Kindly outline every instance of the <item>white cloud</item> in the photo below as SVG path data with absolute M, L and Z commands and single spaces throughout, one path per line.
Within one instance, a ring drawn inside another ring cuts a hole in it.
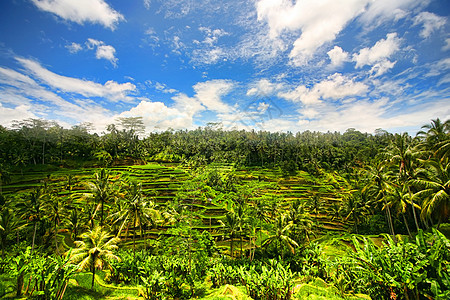
M 110 112 L 89 100 L 76 99 L 73 103 L 66 100 L 56 93 L 43 86 L 28 76 L 13 70 L 0 67 L 0 103 L 7 103 L 10 107 L 3 107 L 0 109 L 5 116 L 0 118 L 0 123 L 4 125 L 8 125 L 9 120 L 15 119 L 19 120 L 30 117 L 41 117 L 49 119 L 58 119 L 66 123 L 68 119 L 78 121 L 90 121 L 103 120 Z
M 357 53 L 353 54 L 352 60 L 356 62 L 356 68 L 361 68 L 367 65 L 373 65 L 372 71 L 377 76 L 381 75 L 394 66 L 395 63 L 388 61 L 388 58 L 392 56 L 396 52 L 400 49 L 401 39 L 397 37 L 397 33 L 390 33 L 386 35 L 386 39 L 382 39 L 377 42 L 373 47 L 369 48 L 367 47 L 362 49 Z
M 249 96 L 268 96 L 274 93 L 274 92 L 283 88 L 283 84 L 279 83 L 273 83 L 267 79 L 263 78 L 251 84 L 250 83 L 250 87 L 247 91 L 246 95 Z
M 289 0 L 259 0 L 256 5 L 258 20 L 267 22 L 269 32 L 269 36 L 273 42 L 279 43 L 280 39 L 290 44 L 289 37 L 297 34 L 301 34 L 293 43 L 289 56 L 294 65 L 300 66 L 305 65 L 311 60 L 314 55 L 324 44 L 332 42 L 350 22 L 358 18 L 365 24 L 365 26 L 385 21 L 391 19 L 398 19 L 407 16 L 410 10 L 418 6 L 417 1 L 413 0 L 398 0 L 394 1 L 390 0 L 349 0 L 345 1 L 325 0 L 320 1 L 314 0 L 305 0 L 293 2 Z
M 231 107 L 222 101 L 221 97 L 229 93 L 233 89 L 234 85 L 232 81 L 226 80 L 209 80 L 211 81 L 202 82 L 195 84 L 193 87 L 196 94 L 195 96 L 198 101 L 210 110 L 223 113 L 227 113 L 231 111 Z
M 421 12 L 421 13 L 417 15 L 414 19 L 414 25 L 423 24 L 423 28 L 421 32 L 420 31 L 420 36 L 424 38 L 428 38 L 435 30 L 438 30 L 443 27 L 446 23 L 446 18 L 437 15 L 429 12 Z
M 347 52 L 343 51 L 342 47 L 336 46 L 331 50 L 327 52 L 327 53 L 331 61 L 331 65 L 334 67 L 339 67 L 343 65 L 343 63 L 349 60 L 349 56 Z
M 434 76 L 438 76 L 450 69 L 450 58 L 446 58 L 441 60 L 429 66 L 430 70 L 426 75 L 427 77 Z
M 96 58 L 99 59 L 105 59 L 109 61 L 110 61 L 116 68 L 118 59 L 115 56 L 116 51 L 114 47 L 107 45 L 102 41 L 97 40 L 90 38 L 89 37 L 87 43 L 86 41 L 86 45 L 90 50 L 96 49 Z
M 438 117 L 446 121 L 450 116 L 450 109 L 445 109 L 448 99 L 423 104 L 410 107 L 393 113 L 392 110 L 392 105 L 387 98 L 382 98 L 372 102 L 367 100 L 363 100 L 355 103 L 338 107 L 324 105 L 315 113 L 313 120 L 301 119 L 298 122 L 298 129 L 303 130 L 315 130 L 324 132 L 329 130 L 344 131 L 349 128 L 354 128 L 363 132 L 374 132 L 375 129 L 380 128 L 388 130 L 394 130 L 397 132 L 408 130 L 416 130 L 423 125 L 423 120 L 429 120 Z
M 129 101 L 134 100 L 127 95 L 136 89 L 135 85 L 129 82 L 121 84 L 111 80 L 106 82 L 104 85 L 91 81 L 59 75 L 44 68 L 38 63 L 32 60 L 20 58 L 15 59 L 20 63 L 30 72 L 40 80 L 53 88 L 66 92 L 76 93 L 88 97 L 103 97 L 113 101 Z
M 199 27 L 199 29 L 200 31 L 205 33 L 206 36 L 202 43 L 207 45 L 212 46 L 217 43 L 218 39 L 223 36 L 228 35 L 229 35 L 229 33 L 222 29 L 213 29 L 206 27 Z
M 152 0 L 144 0 L 144 6 L 148 11 L 150 9 L 151 1 Z
M 53 13 L 63 19 L 75 22 L 81 25 L 87 22 L 100 24 L 107 28 L 114 30 L 117 23 L 124 20 L 123 15 L 111 8 L 105 1 L 101 0 L 31 0 L 41 10 Z
M 331 0 L 320 1 L 312 0 L 298 1 L 293 5 L 291 1 L 279 0 L 262 0 L 257 3 L 258 20 L 262 21 L 264 20 L 268 22 L 270 37 L 273 39 L 278 38 L 283 31 L 296 31 L 301 30 L 301 36 L 294 42 L 293 47 L 289 55 L 294 61 L 295 65 L 305 65 L 314 54 L 317 49 L 325 43 L 333 41 L 346 25 L 351 20 L 364 11 L 366 1 L 356 0 L 350 0 L 343 4 L 342 2 Z
M 67 45 L 64 47 L 68 49 L 70 53 L 76 53 L 82 50 L 83 48 L 80 44 L 73 42 L 71 43 L 73 44 Z
M 414 0 L 375 0 L 377 1 L 370 0 L 366 9 L 364 13 L 361 17 L 362 21 L 368 25 L 378 26 L 380 24 L 390 19 L 397 20 L 407 16 L 409 11 L 419 6 L 424 6 L 428 4 L 429 0 L 424 0 L 420 1 Z
M 143 117 L 143 121 L 147 132 L 158 130 L 164 130 L 168 128 L 177 129 L 193 129 L 193 115 L 185 111 L 181 111 L 175 107 L 167 107 L 163 102 L 154 102 L 147 100 L 142 100 L 137 106 L 132 108 L 128 111 L 124 112 L 114 118 L 121 117 L 139 116 Z
M 321 100 L 330 99 L 336 100 L 343 99 L 350 96 L 360 96 L 366 94 L 368 90 L 368 86 L 361 82 L 356 82 L 349 78 L 338 73 L 335 73 L 324 80 L 316 84 L 312 88 L 308 88 L 302 85 L 298 86 L 295 90 L 288 92 L 280 92 L 278 96 L 287 100 L 297 102 L 299 101 L 306 105 L 319 104 Z
M 450 50 L 450 38 L 446 38 L 445 40 L 445 44 L 442 48 L 442 51 L 445 51 Z
M 7 126 L 11 126 L 12 122 L 16 120 L 21 120 L 31 118 L 40 118 L 32 112 L 33 111 L 32 107 L 28 105 L 19 105 L 13 108 L 8 108 L 3 106 L 1 102 L 0 103 L 0 115 L 1 125 Z

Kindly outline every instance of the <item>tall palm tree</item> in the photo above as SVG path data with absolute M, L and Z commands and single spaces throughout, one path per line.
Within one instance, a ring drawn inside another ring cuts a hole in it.
M 154 225 L 159 217 L 159 213 L 153 202 L 144 198 L 142 194 L 142 185 L 139 183 L 131 182 L 126 193 L 123 207 L 117 212 L 110 216 L 114 223 L 119 223 L 120 227 L 117 236 L 119 236 L 125 226 L 127 233 L 131 225 L 133 229 L 133 255 L 135 255 L 135 250 L 136 246 L 135 243 L 137 226 L 140 229 L 141 238 L 143 235 L 143 230 L 142 225 L 148 223 Z
M 438 220 L 438 226 L 449 218 L 450 212 L 450 162 L 443 163 L 439 160 L 427 160 L 425 163 L 426 168 L 423 177 L 417 179 L 412 181 L 412 182 L 421 189 L 412 196 L 416 199 L 422 200 L 422 210 L 421 215 L 422 219 L 430 219 L 434 216 L 437 216 Z
M 2 258 L 4 257 L 5 253 L 5 248 L 7 245 L 7 241 L 8 235 L 12 234 L 18 230 L 20 230 L 22 226 L 21 227 L 20 222 L 19 220 L 14 213 L 14 212 L 11 208 L 5 207 L 0 211 L 0 238 L 2 254 Z
M 36 187 L 28 196 L 27 198 L 19 202 L 17 206 L 20 212 L 22 218 L 32 223 L 34 228 L 33 231 L 32 244 L 31 253 L 33 252 L 35 244 L 37 228 L 38 224 L 42 221 L 43 209 L 43 205 L 45 201 L 47 194 L 45 189 L 41 187 Z
M 64 198 L 58 196 L 52 193 L 47 200 L 43 205 L 43 209 L 45 213 L 46 217 L 52 223 L 54 227 L 54 235 L 55 249 L 58 254 L 58 246 L 57 239 L 58 229 L 61 223 L 64 219 L 65 207 Z
M 100 226 L 103 226 L 104 214 L 104 206 L 116 196 L 116 192 L 114 184 L 110 180 L 110 173 L 105 169 L 101 169 L 100 172 L 95 173 L 95 180 L 91 182 L 87 182 L 87 185 L 91 192 L 91 194 L 94 199 L 98 204 L 98 206 L 96 210 L 100 209 Z
M 365 187 L 363 188 L 362 193 L 368 192 L 373 198 L 374 202 L 379 202 L 383 203 L 382 209 L 385 211 L 389 229 L 395 243 L 397 242 L 394 230 L 390 206 L 387 202 L 385 197 L 389 186 L 389 179 L 388 171 L 386 166 L 383 162 L 379 162 L 374 166 L 368 166 L 365 170 L 366 175 L 368 181 Z
M 413 147 L 411 138 L 406 132 L 401 135 L 396 135 L 391 143 L 383 154 L 388 160 L 387 162 L 394 167 L 397 173 L 398 180 L 402 186 L 406 186 L 408 191 L 411 208 L 416 226 L 416 230 L 419 230 L 418 220 L 416 214 L 416 209 L 418 205 L 414 203 L 410 186 L 409 181 L 416 177 L 416 170 L 418 161 L 421 151 L 417 151 L 417 149 Z
M 284 255 L 283 246 L 285 246 L 293 253 L 295 253 L 295 247 L 299 247 L 298 243 L 289 236 L 294 226 L 293 222 L 288 220 L 288 215 L 282 215 L 277 217 L 275 221 L 275 226 L 274 231 L 264 242 L 264 246 L 267 246 L 273 243 L 277 244 L 276 245 L 276 249 L 279 254 L 281 250 L 281 256 L 283 260 Z
M 270 208 L 267 204 L 265 200 L 261 198 L 258 198 L 254 201 L 253 206 L 253 212 L 256 217 L 259 221 L 259 231 L 260 247 L 262 244 L 262 223 L 263 221 L 268 222 L 269 219 L 268 214 L 270 212 Z
M 408 192 L 408 188 L 407 184 L 398 183 L 394 183 L 389 185 L 386 196 L 387 204 L 392 207 L 397 214 L 401 214 L 406 228 L 410 237 L 412 237 L 407 220 L 405 216 L 406 211 L 406 207 L 409 206 L 411 196 Z
M 296 241 L 300 242 L 300 236 L 304 236 L 308 242 L 309 240 L 309 236 L 314 233 L 312 232 L 313 225 L 313 221 L 310 216 L 305 209 L 305 202 L 298 199 L 291 203 L 289 208 L 288 215 L 289 220 L 293 222 L 294 226 L 292 231 L 292 235 Z
M 427 150 L 436 150 L 436 145 L 443 141 L 448 139 L 448 136 L 450 132 L 450 120 L 443 122 L 438 118 L 430 122 L 432 123 L 422 126 L 422 130 L 417 133 L 417 136 L 421 139 L 423 144 Z
M 222 226 L 222 231 L 227 234 L 230 240 L 230 253 L 231 257 L 233 257 L 234 251 L 234 239 L 237 235 L 238 234 L 240 229 L 239 226 L 239 221 L 238 217 L 235 212 L 229 211 L 225 216 L 223 220 L 219 220 L 219 221 Z
M 95 275 L 96 268 L 100 270 L 106 267 L 109 267 L 109 261 L 114 260 L 120 261 L 120 258 L 112 253 L 118 248 L 117 243 L 119 243 L 120 239 L 111 235 L 106 231 L 103 230 L 100 226 L 96 226 L 94 229 L 80 235 L 82 240 L 75 241 L 76 248 L 71 251 L 71 263 L 78 263 L 79 268 L 82 270 L 90 270 L 92 273 L 92 280 L 91 289 L 94 285 Z

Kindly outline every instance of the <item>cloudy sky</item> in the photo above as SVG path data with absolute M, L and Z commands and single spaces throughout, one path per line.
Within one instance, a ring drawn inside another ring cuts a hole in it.
M 227 0 L 2 0 L 0 6 L 0 125 L 9 126 L 14 119 L 41 118 L 56 121 L 66 127 L 89 121 L 100 131 L 120 117 L 142 116 L 147 130 L 192 129 L 213 122 L 220 122 L 224 129 L 250 129 L 276 131 L 344 131 L 349 128 L 370 132 L 380 128 L 393 132 L 415 132 L 423 125 L 438 117 L 445 120 L 450 118 L 450 5 L 446 0 Z

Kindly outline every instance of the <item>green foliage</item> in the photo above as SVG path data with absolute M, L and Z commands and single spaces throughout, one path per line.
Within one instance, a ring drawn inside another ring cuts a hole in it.
M 386 236 L 387 242 L 381 247 L 375 246 L 373 242 L 366 238 L 360 240 L 353 238 L 353 244 L 356 250 L 351 259 L 344 259 L 340 261 L 342 268 L 337 270 L 343 274 L 351 290 L 365 292 L 375 298 L 399 297 L 399 299 L 408 299 L 431 295 L 440 299 L 447 297 L 450 286 L 448 268 L 449 264 L 450 242 L 439 232 L 434 229 L 432 234 L 426 239 L 420 230 L 414 243 L 401 240 L 397 243 L 390 237 Z
M 225 264 L 221 262 L 217 263 L 211 270 L 211 279 L 214 288 L 225 284 L 240 285 L 245 286 L 248 295 L 254 299 L 290 299 L 292 291 L 294 275 L 288 266 L 285 266 L 273 260 L 266 264 L 259 262 L 252 264 L 247 263 L 241 265 Z

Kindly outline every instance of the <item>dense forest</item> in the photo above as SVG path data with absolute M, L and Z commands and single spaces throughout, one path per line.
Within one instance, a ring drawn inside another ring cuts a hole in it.
M 450 295 L 450 160 L 450 121 L 433 120 L 419 129 L 417 135 L 393 134 L 381 129 L 370 135 L 351 128 L 344 132 L 309 132 L 289 133 L 236 130 L 226 131 L 216 123 L 194 130 L 145 133 L 142 118 L 120 118 L 101 134 L 92 133 L 92 125 L 85 123 L 66 129 L 56 123 L 40 119 L 29 119 L 15 122 L 11 128 L 0 127 L 0 232 L 2 256 L 0 262 L 0 297 L 50 299 L 184 299 L 189 298 L 236 299 L 448 299 Z

